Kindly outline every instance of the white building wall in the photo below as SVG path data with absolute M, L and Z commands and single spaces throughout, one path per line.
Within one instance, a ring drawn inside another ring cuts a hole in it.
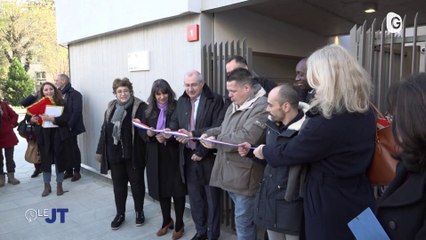
M 146 25 L 164 20 L 194 13 L 210 10 L 236 7 L 240 4 L 249 4 L 250 0 L 147 0 L 55 0 L 57 24 L 57 42 L 64 45 L 70 43 L 100 35 L 137 26 Z
M 159 0 L 155 1 L 151 0 L 62 0 L 56 0 L 55 3 L 57 19 L 57 36 L 59 44 L 65 44 L 79 40 L 84 39 L 102 34 L 133 27 L 137 25 L 144 25 L 154 22 L 193 13 L 199 13 L 201 8 L 201 4 L 200 0 Z
M 183 92 L 183 75 L 190 69 L 200 69 L 201 54 L 200 49 L 200 42 L 186 42 L 186 25 L 199 23 L 199 15 L 192 15 L 173 19 L 169 21 L 165 21 L 136 29 L 100 37 L 69 45 L 70 59 L 71 79 L 73 86 L 83 94 L 84 108 L 84 119 L 87 131 L 79 139 L 81 148 L 83 163 L 96 168 L 100 165 L 95 162 L 95 154 L 104 112 L 108 102 L 114 98 L 112 91 L 112 81 L 116 78 L 128 77 L 133 84 L 135 96 L 145 101 L 149 94 L 153 81 L 159 78 L 166 79 L 179 97 Z M 150 71 L 128 72 L 127 54 L 134 51 L 150 51 Z
M 279 54 L 290 56 L 305 56 L 327 43 L 328 39 L 319 35 L 301 29 L 295 26 L 281 22 L 275 20 L 243 9 L 237 9 L 237 10 L 215 13 L 214 18 L 214 39 L 216 42 L 237 40 L 246 38 L 249 46 L 256 52 Z

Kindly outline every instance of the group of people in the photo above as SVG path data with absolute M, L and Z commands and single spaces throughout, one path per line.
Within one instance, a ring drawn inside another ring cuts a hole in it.
M 55 117 L 44 114 L 31 114 L 28 111 L 24 119 L 27 124 L 33 126 L 26 128 L 25 136 L 27 141 L 36 141 L 40 162 L 34 164 L 35 168 L 34 172 L 31 176 L 33 179 L 43 172 L 44 189 L 42 193 L 43 197 L 49 195 L 51 191 L 50 183 L 51 179 L 52 164 L 56 165 L 57 196 L 61 195 L 65 192 L 62 186 L 65 171 L 65 177 L 71 177 L 71 181 L 78 181 L 81 177 L 80 172 L 81 156 L 77 141 L 77 135 L 85 131 L 82 114 L 82 95 L 72 87 L 68 76 L 64 74 L 58 74 L 55 79 L 55 84 L 48 82 L 43 83 L 35 96 L 31 95 L 21 101 L 21 105 L 28 108 L 31 107 L 35 108 L 45 97 L 49 97 L 49 105 L 64 106 L 63 113 L 59 116 Z M 0 112 L 1 117 L 0 140 L 0 188 L 5 185 L 7 176 L 7 182 L 13 185 L 21 183 L 15 176 L 14 146 L 18 144 L 18 139 L 13 130 L 18 124 L 18 114 L 4 101 L 0 98 L 1 107 Z M 54 128 L 45 128 L 41 125 L 43 121 L 49 121 L 59 126 Z M 4 173 L 4 160 L 5 158 L 7 174 Z
M 286 85 L 275 87 L 268 95 L 267 104 L 263 103 L 251 78 L 237 77 L 233 75 L 242 74 L 245 70 L 236 70 L 228 76 L 227 87 L 233 105 L 228 108 L 221 126 L 207 130 L 202 137 L 227 142 L 240 143 L 237 148 L 201 140 L 202 145 L 210 149 L 218 149 L 210 183 L 227 191 L 235 204 L 235 220 L 238 239 L 256 239 L 256 224 L 266 228 L 270 239 L 354 239 L 348 223 L 368 207 L 374 210 L 379 221 L 391 239 L 425 239 L 425 227 L 426 212 L 424 183 L 426 179 L 425 166 L 425 138 L 419 121 L 426 112 L 425 98 L 426 74 L 414 75 L 401 82 L 394 92 L 389 110 L 393 117 L 393 132 L 401 149 L 399 156 L 400 161 L 395 179 L 381 198 L 376 202 L 366 173 L 371 162 L 375 147 L 376 121 L 370 102 L 371 81 L 368 74 L 345 49 L 337 45 L 330 45 L 318 50 L 298 64 L 296 69 L 306 69 L 306 73 L 298 70 L 294 86 L 297 91 Z M 261 104 L 271 118 L 265 122 L 256 110 Z M 263 173 L 258 167 L 261 162 L 266 165 Z M 308 101 L 308 107 L 296 99 Z M 246 79 L 236 85 L 235 79 Z M 252 185 L 261 181 L 260 187 Z M 303 83 L 304 78 L 308 84 Z
M 172 229 L 172 239 L 181 239 L 185 232 L 183 218 L 185 206 L 185 195 L 189 196 L 191 214 L 196 230 L 193 240 L 220 239 L 220 200 L 223 189 L 235 205 L 235 225 L 238 240 L 257 239 L 257 225 L 266 228 L 268 239 L 355 239 L 347 223 L 367 208 L 371 208 L 391 239 L 426 239 L 426 163 L 426 131 L 421 122 L 426 116 L 426 73 L 411 76 L 400 83 L 390 95 L 389 113 L 393 116 L 392 131 L 401 150 L 397 157 L 400 161 L 395 179 L 377 202 L 366 174 L 375 149 L 376 118 L 370 102 L 372 85 L 369 75 L 345 49 L 338 45 L 328 45 L 316 51 L 296 65 L 296 79 L 292 85 L 284 84 L 279 86 L 250 72 L 244 58 L 235 55 L 226 62 L 226 88 L 229 95 L 225 99 L 211 90 L 197 70 L 188 71 L 183 78 L 185 90 L 178 100 L 168 81 L 160 79 L 154 81 L 147 102 L 135 97 L 132 84 L 128 78 L 114 80 L 112 86 L 115 99 L 107 104 L 95 157 L 103 174 L 111 173 L 116 209 L 116 215 L 111 223 L 111 229 L 119 229 L 125 220 L 127 194 L 130 183 L 134 205 L 136 226 L 142 226 L 145 221 L 143 208 L 145 195 L 145 171 L 147 175 L 148 194 L 160 203 L 162 222 L 156 236 L 164 236 Z M 45 185 L 42 196 L 50 194 L 51 163 L 56 163 L 57 195 L 63 194 L 62 183 L 65 171 L 76 180 L 80 179 L 78 160 L 66 159 L 80 153 L 75 136 L 84 131 L 84 125 L 73 125 L 72 112 L 82 110 L 70 105 L 69 79 L 59 89 L 51 83 L 43 83 L 37 98 L 51 97 L 56 105 L 64 106 L 64 113 L 58 117 L 43 115 L 30 117 L 29 121 L 37 126 L 39 119 L 57 124 L 58 128 L 36 128 L 41 157 L 41 168 Z M 9 157 L 14 140 L 11 145 L 0 145 L 6 148 L 7 169 L 9 180 L 13 185 L 14 159 Z M 12 112 L 2 105 L 2 124 L 11 128 L 17 123 Z M 132 125 L 132 120 L 138 120 L 148 127 L 138 128 Z M 170 216 L 173 201 L 175 217 Z M 4 181 L 4 174 L 0 174 L 0 185 Z M 83 119 L 77 115 L 77 122 Z
M 204 148 L 199 142 L 191 141 L 184 137 L 175 137 L 165 134 L 158 134 L 155 129 L 179 130 L 191 137 L 200 137 L 203 132 L 209 128 L 219 126 L 222 121 L 223 98 L 211 91 L 198 71 L 192 70 L 187 73 L 184 78 L 185 91 L 177 101 L 176 95 L 166 80 L 158 79 L 153 83 L 150 95 L 146 103 L 134 96 L 132 83 L 126 78 L 113 80 L 113 92 L 117 98 L 108 104 L 101 130 L 96 156 L 101 165 L 101 173 L 106 173 L 111 170 L 116 208 L 116 215 L 111 224 L 112 229 L 118 229 L 125 220 L 125 206 L 127 195 L 127 184 L 130 183 L 135 209 L 135 222 L 138 227 L 146 221 L 143 210 L 145 191 L 144 172 L 146 167 L 149 195 L 160 203 L 163 220 L 161 226 L 156 234 L 160 236 L 167 234 L 168 230 L 173 230 L 172 239 L 180 239 L 185 233 L 183 219 L 185 207 L 186 195 L 189 195 L 192 216 L 194 220 L 197 232 L 193 239 L 218 239 L 220 235 L 220 192 L 219 188 L 208 186 L 215 158 L 214 151 Z M 131 126 L 134 118 L 151 127 L 148 129 L 141 129 Z M 173 220 L 171 214 L 172 198 L 174 206 L 175 215 Z
M 26 137 L 28 141 L 35 141 L 38 147 L 38 151 L 40 156 L 40 162 L 34 164 L 35 168 L 34 172 L 30 177 L 35 178 L 42 172 L 44 187 L 41 196 L 43 197 L 48 196 L 52 191 L 51 183 L 52 171 L 52 165 L 55 165 L 57 188 L 56 194 L 59 196 L 65 193 L 62 183 L 67 178 L 71 178 L 71 181 L 78 181 L 81 177 L 80 173 L 81 155 L 77 141 L 77 136 L 85 131 L 82 112 L 82 95 L 71 86 L 70 78 L 65 74 L 58 74 L 55 79 L 55 84 L 48 82 L 43 83 L 36 95 L 31 95 L 21 101 L 21 104 L 28 109 L 44 109 L 46 104 L 64 107 L 60 116 L 54 116 L 27 111 L 24 121 L 31 126 L 31 131 Z M 43 126 L 43 121 L 48 121 L 57 126 L 49 128 Z
M 180 239 L 184 234 L 183 215 L 186 195 L 188 194 L 196 233 L 191 239 L 218 239 L 220 235 L 220 188 L 227 193 L 235 205 L 235 224 L 238 239 L 257 239 L 256 225 L 266 228 L 269 239 L 354 239 L 353 234 L 347 224 L 367 208 L 371 208 L 391 239 L 423 239 L 425 232 L 424 224 L 426 209 L 424 204 L 425 160 L 425 136 L 418 120 L 426 115 L 426 74 L 421 74 L 402 81 L 395 93 L 395 104 L 389 108 L 394 118 L 393 127 L 395 136 L 402 149 L 396 179 L 377 203 L 366 175 L 375 148 L 376 118 L 370 106 L 371 81 L 367 73 L 345 49 L 337 45 L 329 45 L 318 50 L 295 66 L 297 75 L 293 85 L 286 84 L 275 86 L 251 73 L 244 59 L 237 55 L 226 62 L 227 78 L 226 87 L 228 95 L 225 101 L 208 87 L 198 71 L 192 70 L 184 75 L 185 92 L 178 98 L 165 79 L 154 80 L 147 104 L 133 96 L 132 84 L 127 78 L 114 80 L 113 89 L 116 99 L 108 104 L 96 156 L 104 173 L 111 169 L 117 213 L 111 224 L 112 229 L 118 229 L 125 220 L 125 202 L 127 195 L 127 181 L 131 184 L 135 206 L 137 226 L 145 221 L 143 210 L 144 183 L 143 172 L 146 167 L 149 195 L 160 202 L 163 221 L 157 233 L 160 237 L 173 230 L 172 239 Z M 142 128 L 132 127 L 131 120 L 136 118 L 148 127 Z M 157 131 L 158 129 L 176 131 L 181 134 L 175 135 Z M 171 215 L 172 198 L 175 211 L 175 220 Z

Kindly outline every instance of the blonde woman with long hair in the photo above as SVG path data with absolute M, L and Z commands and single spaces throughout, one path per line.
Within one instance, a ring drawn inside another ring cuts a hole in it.
M 375 132 L 375 116 L 369 106 L 371 83 L 367 73 L 345 49 L 337 45 L 329 45 L 312 53 L 307 62 L 307 77 L 309 85 L 315 90 L 316 94 L 311 103 L 311 108 L 307 115 L 309 119 L 305 126 L 296 137 L 286 144 L 282 144 L 259 146 L 254 152 L 257 158 L 278 159 L 282 165 L 290 165 L 308 164 L 308 170 L 305 189 L 303 193 L 304 201 L 306 239 L 353 239 L 354 237 L 346 224 L 366 208 L 374 206 L 374 199 L 372 190 L 366 176 L 367 169 L 370 164 L 374 150 Z

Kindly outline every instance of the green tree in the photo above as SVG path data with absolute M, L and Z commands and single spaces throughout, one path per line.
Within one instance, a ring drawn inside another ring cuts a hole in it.
M 11 65 L 14 59 L 16 58 L 24 62 L 24 67 L 27 72 L 30 66 L 31 61 L 34 55 L 34 44 L 35 37 L 32 33 L 31 24 L 29 17 L 29 12 L 23 10 L 21 6 L 16 5 L 12 4 L 8 4 L 3 6 L 1 10 L 1 31 L 0 31 L 2 39 L 1 43 L 4 56 L 5 56 Z
M 29 1 L 19 4 L 15 2 L 8 2 L 2 4 L 0 0 L 0 55 L 11 63 L 14 58 L 18 58 L 24 66 L 25 70 L 28 72 L 32 63 L 40 63 L 47 74 L 54 75 L 57 73 L 68 73 L 68 52 L 66 48 L 57 44 L 56 39 L 56 21 L 54 4 L 54 0 L 47 0 Z
M 19 60 L 16 57 L 12 62 L 9 68 L 8 76 L 6 80 L 2 81 L 2 85 L 1 87 L 4 99 L 8 101 L 12 105 L 17 106 L 22 99 L 33 93 L 35 86 L 35 81 L 31 79 L 27 73 Z

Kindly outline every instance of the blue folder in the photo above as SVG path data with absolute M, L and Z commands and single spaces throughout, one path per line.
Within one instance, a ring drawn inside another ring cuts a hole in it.
M 349 222 L 348 225 L 350 229 L 356 238 L 358 240 L 390 240 L 389 236 L 386 233 L 376 217 L 375 216 L 370 208 L 367 208 L 361 213 L 356 217 Z

